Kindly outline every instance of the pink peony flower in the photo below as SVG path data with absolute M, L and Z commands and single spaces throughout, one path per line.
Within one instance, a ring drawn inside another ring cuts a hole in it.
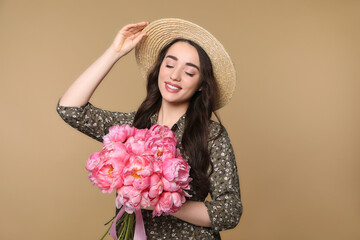
M 109 133 L 103 137 L 103 144 L 106 145 L 111 144 L 117 142 L 125 142 L 129 136 L 133 136 L 134 135 L 136 130 L 134 127 L 131 127 L 127 124 L 126 124 L 119 126 L 120 125 L 115 125 L 109 128 Z
M 142 192 L 134 187 L 132 186 L 123 186 L 117 190 L 118 196 L 117 194 L 116 203 L 116 207 L 119 208 L 122 206 L 124 206 L 126 212 L 130 214 L 134 212 L 134 210 L 139 209 L 142 198 Z
M 124 144 L 115 144 L 113 150 L 107 151 L 109 150 L 104 149 L 98 154 L 91 157 L 88 165 L 87 166 L 87 170 L 91 172 L 89 176 L 90 180 L 100 188 L 103 192 L 107 192 L 111 193 L 113 189 L 121 187 L 123 183 L 123 170 L 127 163 L 130 156 L 125 150 Z M 98 161 L 97 165 L 94 168 L 93 165 Z M 96 160 L 91 161 L 92 157 Z M 95 158 L 98 157 L 98 159 Z
M 124 185 L 131 185 L 142 191 L 143 190 L 144 190 L 149 187 L 150 182 L 150 178 L 149 178 L 153 171 L 151 161 L 145 157 L 142 156 L 132 155 L 129 160 L 129 161 L 128 165 L 124 168 L 123 176 L 124 174 Z
M 134 136 L 135 139 L 136 137 L 136 139 L 144 141 L 150 134 L 149 130 L 147 129 L 138 129 L 134 128 L 136 129 Z
M 141 194 L 141 201 L 140 203 L 141 207 L 148 207 L 152 205 L 151 203 L 151 199 L 149 197 L 149 192 L 145 191 L 144 190 Z
M 177 142 L 176 139 L 170 138 L 163 138 L 156 136 L 150 136 L 145 143 L 146 148 L 150 149 L 151 153 L 152 152 L 155 159 L 163 161 L 164 159 L 171 158 L 175 158 L 177 155 L 177 150 L 176 146 Z
M 166 178 L 162 177 L 162 179 L 163 187 L 164 191 L 170 191 L 168 192 L 178 191 L 180 188 L 180 184 L 176 183 L 177 182 L 168 181 Z
M 129 137 L 125 144 L 127 151 L 136 155 L 140 155 L 145 152 L 146 148 L 143 140 L 139 140 L 134 137 Z
M 106 192 L 110 193 L 115 189 L 120 187 L 123 185 L 122 172 L 125 164 L 121 162 L 116 161 L 116 159 L 110 159 L 110 160 L 102 162 L 94 169 L 93 170 L 89 176 L 90 180 L 94 182 L 104 193 Z
M 155 206 L 153 213 L 153 217 L 157 215 L 160 216 L 163 212 L 168 215 L 175 212 L 179 210 L 181 206 L 186 200 L 184 196 L 177 192 L 163 192 L 160 197 L 158 202 Z
M 162 193 L 164 188 L 163 185 L 163 181 L 162 183 L 161 179 L 158 174 L 152 174 L 150 178 L 149 193 L 149 197 L 153 199 L 157 197 Z
M 86 169 L 89 171 L 91 171 L 97 166 L 100 161 L 100 152 L 95 152 L 95 153 L 91 155 L 89 159 L 87 161 Z
M 176 139 L 176 137 L 173 131 L 170 130 L 167 126 L 163 126 L 159 125 L 155 124 L 157 125 L 153 125 L 149 130 L 149 133 L 150 131 L 152 135 L 157 135 L 162 138 L 167 138 L 165 137 Z
M 184 159 L 180 157 L 176 158 L 168 158 L 163 161 L 163 176 L 169 181 L 177 182 L 181 182 L 183 183 L 188 181 L 189 175 L 190 167 Z
M 115 142 L 117 143 L 107 144 L 109 145 L 104 145 L 101 152 L 101 157 L 106 159 L 115 158 L 119 159 L 119 161 L 126 161 L 130 156 L 124 144 L 120 142 Z

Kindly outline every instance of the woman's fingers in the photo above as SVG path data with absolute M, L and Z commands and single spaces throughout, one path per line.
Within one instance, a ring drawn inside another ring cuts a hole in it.
M 139 22 L 141 23 L 129 24 L 125 26 L 119 31 L 114 40 L 112 44 L 112 48 L 118 53 L 122 56 L 126 54 L 133 49 L 136 45 L 146 34 L 141 31 L 150 23 L 148 22 Z
M 139 33 L 135 35 L 135 37 L 133 41 L 135 46 L 137 45 L 142 38 L 146 36 L 146 33 L 143 33 L 139 32 Z
M 134 33 L 141 31 L 150 23 L 148 22 L 139 22 L 141 23 L 131 24 L 126 25 L 123 29 L 124 31 L 128 31 Z

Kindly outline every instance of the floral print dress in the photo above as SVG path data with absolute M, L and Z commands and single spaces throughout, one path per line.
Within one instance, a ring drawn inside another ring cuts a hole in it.
M 186 191 L 192 196 L 188 200 L 204 202 L 208 212 L 211 222 L 211 227 L 205 227 L 197 226 L 179 219 L 170 215 L 163 215 L 152 218 L 152 211 L 146 210 L 142 210 L 146 233 L 148 239 L 220 239 L 219 231 L 230 229 L 235 227 L 238 223 L 242 214 L 243 208 L 240 195 L 240 190 L 237 167 L 232 146 L 225 128 L 218 138 L 209 141 L 209 145 L 210 157 L 214 167 L 214 171 L 210 177 L 210 192 L 211 200 L 209 201 L 199 197 L 193 190 Z M 132 125 L 135 114 L 135 112 L 127 113 L 107 111 L 93 106 L 89 101 L 86 105 L 78 107 L 71 107 L 61 106 L 58 101 L 57 108 L 57 112 L 63 120 L 71 126 L 83 133 L 101 142 L 104 135 L 108 134 L 108 129 L 115 124 L 121 125 L 126 123 Z M 183 150 L 181 143 L 182 136 L 184 132 L 185 120 L 185 115 L 183 115 L 172 128 L 178 140 L 178 146 L 182 152 Z M 212 121 L 210 125 L 210 137 L 216 134 L 220 129 L 219 123 Z M 152 125 L 157 123 L 157 113 L 151 117 Z

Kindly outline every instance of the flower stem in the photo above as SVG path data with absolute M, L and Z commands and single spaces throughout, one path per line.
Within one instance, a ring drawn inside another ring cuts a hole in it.
M 125 240 L 130 239 L 129 233 L 131 224 L 131 219 L 132 221 L 130 214 L 129 217 L 130 215 L 128 222 L 127 228 L 126 231 Z
M 116 217 L 116 215 L 113 217 L 111 217 L 113 218 L 103 225 L 106 225 L 113 221 Z
M 136 220 L 136 216 L 135 213 L 131 214 L 129 214 L 125 212 L 121 218 L 116 222 L 116 225 L 118 240 L 122 239 L 127 240 L 132 240 L 134 236 L 134 228 Z M 109 221 L 104 225 L 108 225 L 110 223 L 111 223 L 107 230 L 100 240 L 104 240 L 104 239 L 109 232 L 113 223 L 114 220 L 115 222 L 115 216 Z
M 103 240 L 108 233 L 112 225 L 111 223 L 107 230 L 103 236 L 100 240 Z M 107 225 L 109 223 L 108 221 Z M 113 217 L 113 219 L 114 219 L 114 218 Z M 105 225 L 106 225 L 106 224 L 105 223 Z

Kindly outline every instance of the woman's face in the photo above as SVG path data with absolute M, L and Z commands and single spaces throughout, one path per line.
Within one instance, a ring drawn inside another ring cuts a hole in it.
M 160 68 L 158 80 L 158 86 L 162 96 L 163 102 L 178 105 L 188 105 L 190 99 L 196 91 L 198 91 L 201 84 L 200 67 L 200 62 L 197 50 L 191 45 L 185 42 L 176 42 L 169 48 L 161 65 Z

